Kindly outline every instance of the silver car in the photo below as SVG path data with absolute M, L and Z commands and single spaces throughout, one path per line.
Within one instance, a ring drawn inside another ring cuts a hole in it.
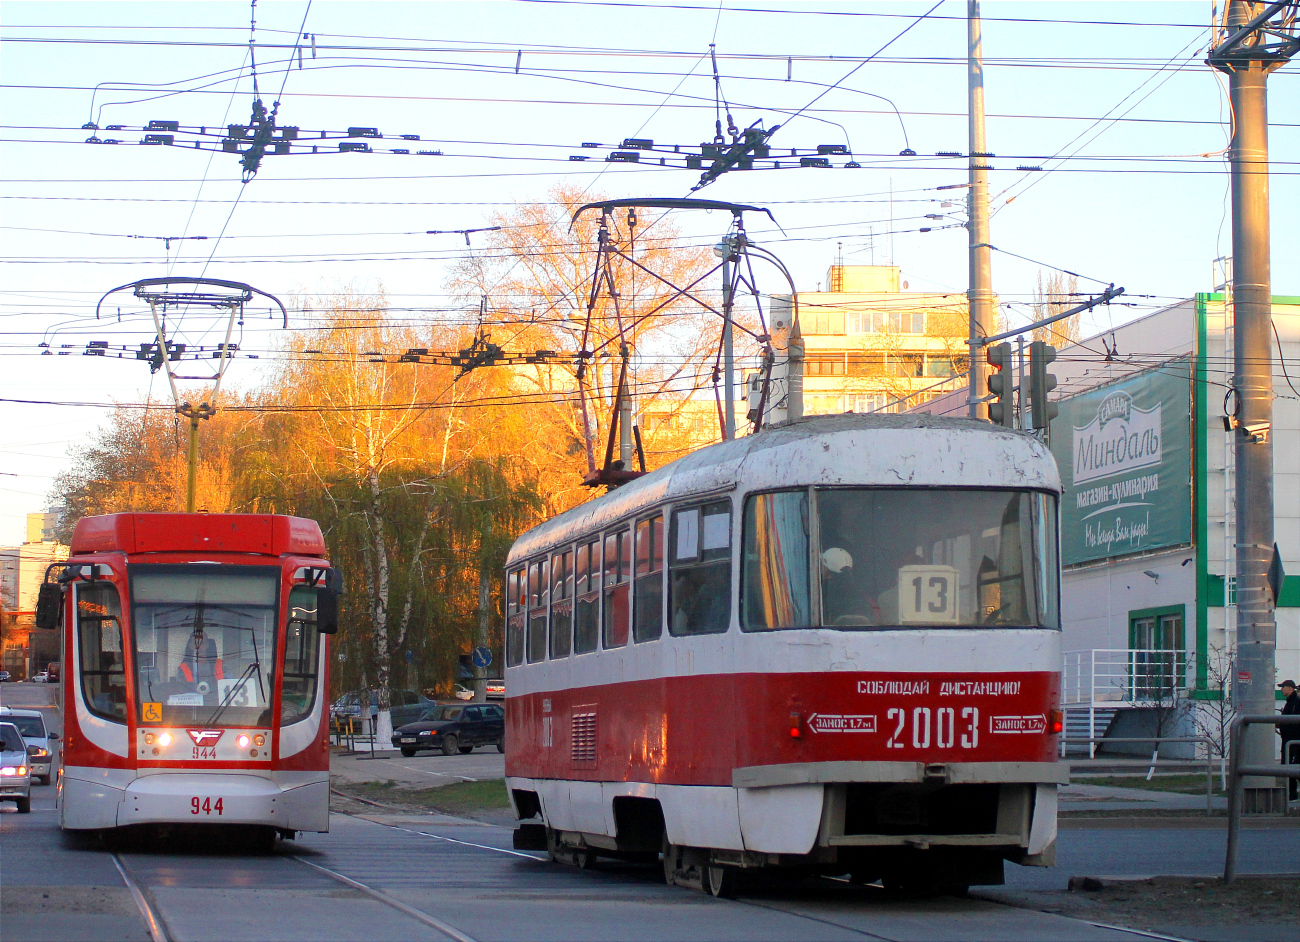
M 9 722 L 0 722 L 0 801 L 14 801 L 19 813 L 30 813 L 30 788 L 31 778 L 25 742 L 16 726 Z
M 51 780 L 53 741 L 58 739 L 58 733 L 48 730 L 42 713 L 38 711 L 0 707 L 0 722 L 11 722 L 17 727 L 26 744 L 32 776 L 42 785 L 49 785 Z

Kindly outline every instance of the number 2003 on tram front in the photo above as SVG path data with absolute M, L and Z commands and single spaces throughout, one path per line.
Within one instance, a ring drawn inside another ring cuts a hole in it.
M 693 453 L 531 530 L 514 543 L 506 567 L 507 784 L 519 821 L 515 842 L 579 864 L 597 855 L 659 854 L 668 880 L 723 892 L 743 870 L 784 869 L 910 884 L 966 885 L 1001 882 L 1004 861 L 1041 866 L 1054 862 L 1057 788 L 1068 772 L 1057 759 L 1061 729 L 1057 465 L 1041 441 L 985 423 L 925 416 L 844 415 L 801 419 Z

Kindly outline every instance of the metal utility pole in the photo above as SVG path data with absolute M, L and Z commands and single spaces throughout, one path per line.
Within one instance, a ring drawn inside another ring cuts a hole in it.
M 968 0 L 968 110 L 969 132 L 968 150 L 969 174 L 968 206 L 969 262 L 968 302 L 969 312 L 969 368 L 968 417 L 983 418 L 987 413 L 979 401 L 983 396 L 986 371 L 981 352 L 982 339 L 993 322 L 989 228 L 987 168 L 981 27 L 978 0 Z
M 732 264 L 733 256 L 729 250 L 722 260 L 723 298 L 723 359 L 725 390 L 724 395 L 725 421 L 725 438 L 732 441 L 735 437 L 735 388 L 732 315 L 733 302 L 732 279 Z
M 1272 424 L 1272 331 L 1266 77 L 1300 50 L 1296 19 L 1300 4 L 1295 1 L 1268 3 L 1230 0 L 1225 31 L 1206 61 L 1228 75 L 1233 118 L 1231 165 L 1234 331 L 1235 450 L 1237 539 L 1236 548 L 1237 647 L 1233 696 L 1237 710 L 1245 715 L 1275 712 L 1276 632 L 1275 600 L 1267 580 L 1274 546 L 1274 506 Z M 1244 779 L 1244 810 L 1248 813 L 1273 813 L 1285 810 L 1285 789 L 1276 787 L 1277 779 L 1254 777 Z M 1269 726 L 1257 725 L 1241 727 L 1241 763 L 1257 767 L 1274 764 L 1274 737 Z

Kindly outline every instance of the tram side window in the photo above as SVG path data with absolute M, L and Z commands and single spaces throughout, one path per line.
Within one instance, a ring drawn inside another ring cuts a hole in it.
M 756 631 L 810 626 L 812 622 L 809 568 L 809 516 L 807 491 L 800 490 L 754 495 L 747 499 L 744 518 L 742 584 L 742 629 Z
M 550 590 L 549 579 L 549 560 L 531 563 L 528 570 L 528 623 L 526 656 L 529 663 L 545 660 L 547 643 L 547 627 Z
M 127 710 L 120 599 L 116 587 L 109 582 L 97 581 L 90 584 L 77 584 L 78 643 L 83 696 L 90 711 L 98 716 L 117 722 L 126 722 Z
M 573 588 L 574 583 L 573 568 L 573 553 L 569 551 L 553 554 L 551 565 L 552 583 L 550 655 L 553 659 L 567 657 L 570 653 L 572 638 Z
M 626 528 L 604 535 L 604 570 L 603 647 L 607 649 L 624 646 L 628 641 L 630 617 L 629 592 L 629 574 L 631 558 L 630 531 Z
M 669 628 L 674 636 L 726 632 L 730 624 L 731 578 L 731 510 L 729 500 L 674 511 L 672 519 L 672 531 L 670 535 Z
M 285 725 L 304 719 L 310 714 L 315 700 L 317 688 L 320 636 L 316 620 L 317 592 L 313 587 L 301 585 L 291 588 L 289 603 L 282 695 L 281 723 Z
M 523 661 L 525 630 L 525 605 L 526 582 L 523 568 L 508 572 L 506 586 L 506 617 L 507 621 L 506 654 L 507 666 L 516 666 Z
M 632 616 L 632 637 L 637 641 L 653 641 L 664 632 L 664 517 L 662 513 L 644 520 L 638 520 L 636 524 L 636 579 L 634 605 Z
M 573 649 L 576 654 L 588 653 L 597 649 L 598 641 L 599 596 L 601 584 L 600 559 L 600 540 L 578 546 L 575 559 L 575 584 Z

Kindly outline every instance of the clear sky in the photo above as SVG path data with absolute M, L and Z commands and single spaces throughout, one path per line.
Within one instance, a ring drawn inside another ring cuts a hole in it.
M 733 172 L 698 196 L 770 206 L 786 233 L 752 220 L 750 234 L 788 263 L 801 290 L 816 290 L 841 246 L 846 263 L 897 263 L 912 290 L 963 291 L 967 282 L 961 191 L 935 188 L 966 181 L 965 160 L 933 156 L 966 150 L 965 3 L 912 3 L 769 2 L 765 0 L 580 2 L 263 2 L 256 5 L 257 80 L 267 103 L 280 97 L 279 123 L 317 132 L 375 126 L 385 135 L 376 148 L 408 147 L 413 153 L 270 155 L 253 181 L 241 184 L 237 156 L 187 148 L 133 146 L 151 119 L 211 128 L 248 121 L 252 98 L 248 3 L 5 3 L 0 38 L 3 133 L 0 137 L 0 398 L 53 403 L 135 402 L 167 391 L 138 360 L 81 356 L 88 341 L 135 344 L 151 339 L 138 302 L 116 295 L 96 322 L 95 303 L 108 289 L 145 277 L 200 274 L 249 282 L 300 309 L 306 299 L 340 290 L 384 291 L 390 303 L 435 321 L 459 317 L 465 305 L 445 288 L 447 268 L 467 251 L 462 236 L 424 233 L 485 226 L 491 214 L 567 180 L 602 196 L 683 196 L 698 178 L 697 170 L 607 164 L 602 156 L 629 136 L 692 147 L 713 138 L 716 92 L 708 52 L 715 43 L 723 92 L 738 126 L 783 124 L 773 148 L 846 144 L 862 166 Z M 1084 291 L 1113 281 L 1137 298 L 1093 315 L 1084 329 L 1101 329 L 1212 286 L 1212 261 L 1228 253 L 1225 90 L 1205 63 L 1210 3 L 987 3 L 983 4 L 991 183 L 994 286 L 1014 322 L 1046 265 L 1080 272 Z M 106 415 L 100 406 L 0 403 L 0 545 L 21 541 L 24 513 L 44 508 L 53 476 Z M 1270 77 L 1274 294 L 1299 294 L 1296 229 L 1280 209 L 1298 203 L 1300 103 L 1294 64 Z M 273 349 L 278 323 L 261 308 L 238 337 L 245 351 Z M 725 217 L 694 213 L 678 223 L 689 237 L 709 244 L 727 228 Z M 227 377 L 238 387 L 256 386 L 266 361 L 238 359 Z M 191 343 L 216 343 L 215 322 L 195 316 L 182 328 Z M 42 357 L 41 342 L 65 347 L 69 355 Z M 91 134 L 124 141 L 118 146 L 83 144 Z M 158 236 L 206 236 L 165 246 Z

